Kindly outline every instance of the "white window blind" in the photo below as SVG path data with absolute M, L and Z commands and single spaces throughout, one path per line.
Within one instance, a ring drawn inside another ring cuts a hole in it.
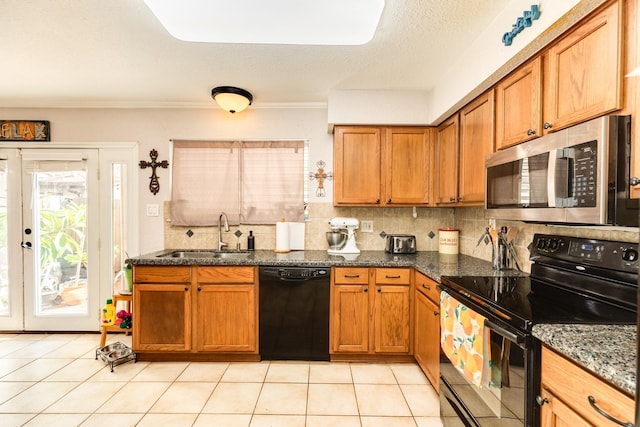
M 303 220 L 304 200 L 304 141 L 173 141 L 171 220 L 174 225 L 201 226 L 217 225 L 220 213 L 225 211 L 231 224 L 272 224 L 281 218 L 291 221 Z

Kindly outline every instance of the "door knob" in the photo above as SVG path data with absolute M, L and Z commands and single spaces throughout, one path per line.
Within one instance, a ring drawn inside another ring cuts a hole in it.
M 27 249 L 32 249 L 32 243 L 30 242 L 21 242 L 21 247 Z
M 548 129 L 552 128 L 552 124 L 548 122 L 545 122 L 543 126 L 545 128 L 543 129 Z

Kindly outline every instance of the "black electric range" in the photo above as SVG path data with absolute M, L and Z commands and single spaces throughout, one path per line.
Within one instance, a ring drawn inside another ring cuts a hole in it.
M 636 298 L 638 267 L 638 244 L 632 243 L 536 234 L 531 249 L 532 270 L 530 276 L 446 276 L 441 278 L 443 285 L 481 305 L 495 318 L 525 332 L 530 332 L 533 324 L 550 323 L 636 324 Z
M 521 375 L 524 386 L 520 388 L 507 384 L 499 385 L 498 403 L 495 408 L 481 406 L 477 408 L 464 397 L 477 392 L 480 396 L 483 391 L 467 385 L 445 357 L 441 365 L 441 417 L 445 426 L 458 425 L 461 419 L 465 425 L 479 425 L 483 424 L 536 426 L 539 422 L 539 409 L 535 401 L 539 384 L 539 363 L 540 343 L 533 339 L 531 332 L 534 324 L 635 324 L 637 313 L 638 244 L 552 235 L 536 234 L 530 247 L 531 273 L 528 277 L 497 272 L 495 276 L 445 276 L 441 278 L 441 288 L 469 309 L 485 317 L 485 327 L 490 330 L 491 343 L 510 351 L 500 360 L 491 360 L 515 374 Z M 486 402 L 494 398 L 485 396 Z

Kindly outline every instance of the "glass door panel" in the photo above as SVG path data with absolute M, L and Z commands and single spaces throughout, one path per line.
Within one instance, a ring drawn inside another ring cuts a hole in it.
M 0 149 L 0 331 L 23 330 L 23 287 L 22 250 L 20 246 L 22 234 L 21 201 L 21 182 L 19 149 Z
M 22 163 L 23 179 L 23 251 L 25 270 L 24 294 L 25 298 L 25 330 L 97 330 L 98 281 L 91 281 L 92 276 L 90 268 L 94 243 L 89 239 L 90 227 L 97 227 L 97 209 L 91 209 L 91 202 L 98 204 L 92 197 L 98 191 L 92 189 L 97 187 L 97 171 L 92 158 L 98 154 L 88 150 L 81 152 L 66 151 L 57 156 L 52 152 L 43 153 L 38 150 L 24 150 Z

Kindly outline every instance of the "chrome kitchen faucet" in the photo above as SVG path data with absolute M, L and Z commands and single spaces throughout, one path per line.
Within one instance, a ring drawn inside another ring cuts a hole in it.
M 222 220 L 224 216 L 224 222 L 225 232 L 229 232 L 228 218 L 227 217 L 226 213 L 222 212 L 219 217 L 218 224 L 218 240 L 217 247 L 218 251 L 221 251 L 223 247 L 228 246 L 228 244 L 222 241 Z

